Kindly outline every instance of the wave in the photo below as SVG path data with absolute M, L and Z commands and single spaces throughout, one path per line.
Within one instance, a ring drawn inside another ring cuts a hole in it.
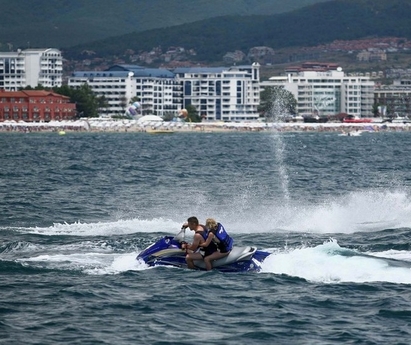
M 411 202 L 409 194 L 404 191 L 357 191 L 338 196 L 332 196 L 314 203 L 303 200 L 289 200 L 285 202 L 278 201 L 269 206 L 263 205 L 264 201 L 255 204 L 259 207 L 243 212 L 237 209 L 235 215 L 228 215 L 227 229 L 235 233 L 261 233 L 290 232 L 328 234 L 351 234 L 357 232 L 374 232 L 389 229 L 410 227 L 409 216 L 411 209 Z
M 97 275 L 116 274 L 122 273 L 128 271 L 135 271 L 149 269 L 149 267 L 143 262 L 136 260 L 137 253 L 127 253 L 123 254 L 113 253 L 103 253 L 89 252 L 87 253 L 45 254 L 36 256 L 29 258 L 24 258 L 18 259 L 15 261 L 27 266 L 33 267 L 38 269 L 53 270 L 78 271 L 87 274 Z
M 213 203 L 201 202 L 202 207 L 192 206 L 199 211 L 182 216 L 173 210 L 164 210 L 164 217 L 140 216 L 134 219 L 131 211 L 128 218 L 96 223 L 56 223 L 49 227 L 29 227 L 7 228 L 7 230 L 44 235 L 102 236 L 141 233 L 151 233 L 155 232 L 176 233 L 188 216 L 195 214 L 202 221 L 211 216 L 222 222 L 231 234 L 244 233 L 248 234 L 286 232 L 329 234 L 343 233 L 350 234 L 357 232 L 374 232 L 389 229 L 409 227 L 409 215 L 411 211 L 411 202 L 409 194 L 405 191 L 355 191 L 345 195 L 333 196 L 315 203 L 302 200 L 275 201 L 263 200 L 254 201 L 241 198 L 235 200 L 227 207 L 216 207 Z
M 178 223 L 168 219 L 159 218 L 149 219 L 143 219 L 135 218 L 137 219 L 118 220 L 111 222 L 85 223 L 78 222 L 70 224 L 66 223 L 56 223 L 52 226 L 48 227 L 29 227 L 7 228 L 19 232 L 50 236 L 60 235 L 77 236 L 100 236 L 121 235 L 137 233 L 177 232 L 175 231 L 181 227 L 181 222 Z
M 361 253 L 354 250 L 343 248 L 339 246 L 336 240 L 330 240 L 321 245 L 313 247 L 306 247 L 284 250 L 272 253 L 262 264 L 262 273 L 284 274 L 289 276 L 302 278 L 308 281 L 319 283 L 348 283 L 385 282 L 401 284 L 411 284 L 411 251 L 370 253 Z
M 258 274 L 269 274 L 284 275 L 304 279 L 310 282 L 327 284 L 346 283 L 372 283 L 377 282 L 401 284 L 411 284 L 411 251 L 390 250 L 379 252 L 367 252 L 363 253 L 353 249 L 341 247 L 334 238 L 319 245 L 313 246 L 301 246 L 293 248 L 270 249 L 271 255 L 262 263 L 262 271 Z M 44 253 L 34 253 L 29 257 L 17 258 L 12 261 L 20 264 L 24 267 L 33 269 L 75 271 L 91 275 L 114 275 L 132 271 L 150 270 L 154 269 L 135 259 L 140 250 L 136 248 L 133 252 L 119 253 L 111 249 L 105 249 L 86 248 L 80 243 L 77 248 L 71 247 L 60 246 Z M 82 248 L 83 252 L 78 251 Z

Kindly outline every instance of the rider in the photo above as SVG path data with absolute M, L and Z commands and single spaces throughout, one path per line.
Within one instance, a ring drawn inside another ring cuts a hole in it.
M 207 270 L 212 270 L 212 261 L 222 258 L 226 256 L 231 252 L 233 245 L 233 240 L 228 234 L 221 223 L 217 223 L 213 218 L 208 218 L 206 221 L 206 227 L 209 231 L 207 238 L 205 242 L 200 243 L 200 246 L 208 248 L 213 242 L 218 246 L 218 250 L 204 257 L 204 260 Z
M 186 260 L 188 268 L 193 269 L 195 268 L 194 264 L 194 260 L 202 260 L 211 255 L 217 251 L 217 245 L 214 243 L 208 243 L 206 246 L 205 243 L 209 234 L 209 232 L 205 226 L 200 224 L 197 218 L 193 216 L 187 219 L 187 223 L 183 223 L 182 229 L 186 229 L 187 227 L 191 230 L 195 232 L 192 244 L 184 243 L 182 245 L 182 249 L 186 249 L 187 253 L 186 256 Z M 202 248 L 200 248 L 200 243 L 203 243 Z

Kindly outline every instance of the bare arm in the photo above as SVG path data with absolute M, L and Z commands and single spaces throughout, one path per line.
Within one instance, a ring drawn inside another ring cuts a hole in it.
M 193 243 L 192 244 L 188 244 L 185 246 L 185 250 L 186 249 L 194 251 L 198 249 L 201 239 L 202 241 L 202 236 L 199 234 L 195 234 L 193 239 Z
M 214 234 L 210 231 L 208 234 L 207 240 L 200 243 L 199 246 L 202 247 L 208 247 L 209 243 L 210 244 L 214 237 Z

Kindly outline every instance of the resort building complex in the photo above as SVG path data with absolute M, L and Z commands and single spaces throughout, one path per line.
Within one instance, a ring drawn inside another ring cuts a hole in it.
M 28 86 L 35 87 L 40 84 L 45 87 L 54 87 L 62 85 L 63 65 L 61 52 L 58 49 L 50 48 L 48 49 L 35 49 L 19 50 L 15 52 L 0 52 L 0 89 L 11 91 L 15 91 Z
M 210 120 L 237 121 L 256 120 L 259 116 L 257 109 L 260 97 L 259 63 L 247 66 L 187 68 L 178 68 L 174 70 L 144 68 L 136 65 L 115 65 L 104 71 L 93 71 L 75 72 L 69 77 L 68 85 L 75 88 L 87 83 L 98 96 L 103 96 L 108 102 L 108 106 L 100 112 L 106 116 L 123 115 L 128 106 L 136 100 L 141 104 L 141 113 L 162 116 L 175 114 L 188 105 L 194 105 L 203 119 Z
M 181 110 L 190 105 L 194 107 L 203 121 L 254 121 L 259 119 L 258 107 L 260 103 L 260 92 L 267 87 L 274 86 L 283 88 L 291 93 L 296 101 L 296 115 L 325 117 L 341 114 L 347 114 L 357 117 L 372 117 L 378 113 L 382 116 L 402 117 L 411 115 L 411 80 L 397 80 L 391 85 L 376 85 L 370 74 L 366 75 L 351 73 L 347 74 L 335 63 L 307 62 L 299 66 L 286 68 L 284 75 L 272 77 L 264 81 L 260 81 L 260 63 L 227 67 L 179 67 L 174 69 L 150 68 L 127 64 L 115 65 L 103 71 L 75 71 L 67 79 L 68 87 L 79 88 L 86 83 L 95 94 L 103 100 L 99 113 L 103 117 L 110 117 L 118 115 L 156 115 L 169 119 L 179 115 Z M 15 52 L 0 52 L 0 91 L 14 92 L 29 86 L 33 88 L 40 85 L 46 88 L 60 87 L 63 83 L 63 60 L 61 52 L 56 48 L 19 50 Z M 8 98 L 3 94 L 2 119 L 30 119 L 35 121 L 39 118 L 46 120 L 50 118 L 62 119 L 72 116 L 63 110 L 48 106 L 39 112 L 33 109 L 31 113 L 24 107 L 19 108 L 13 103 L 22 103 L 26 96 L 12 95 Z M 59 102 L 51 97 L 44 101 L 35 102 L 42 104 Z

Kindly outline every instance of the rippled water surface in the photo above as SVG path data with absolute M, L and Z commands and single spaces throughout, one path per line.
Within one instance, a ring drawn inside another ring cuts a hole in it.
M 339 136 L 335 133 L 178 133 L 168 135 L 152 135 L 144 133 L 68 133 L 62 137 L 55 133 L 0 133 L 0 287 L 0 344 L 389 344 L 409 344 L 411 337 L 411 214 L 410 189 L 411 135 L 407 133 L 365 133 L 357 137 Z M 163 235 L 176 233 L 186 218 L 195 214 L 202 221 L 211 216 L 223 223 L 238 245 L 254 245 L 271 253 L 259 273 L 228 274 L 216 271 L 206 272 L 164 267 L 149 268 L 135 259 L 139 252 Z

